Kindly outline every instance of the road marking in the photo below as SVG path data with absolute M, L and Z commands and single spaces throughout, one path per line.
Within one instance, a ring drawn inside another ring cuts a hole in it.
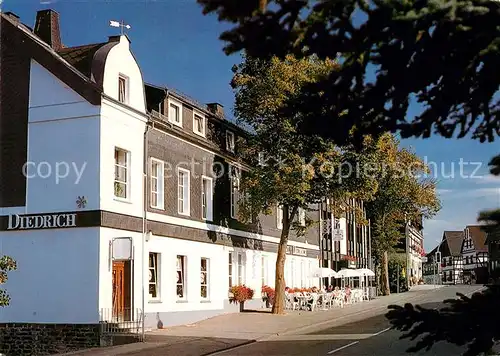
M 292 341 L 305 341 L 328 340 L 360 340 L 367 339 L 375 335 L 373 334 L 313 334 L 313 335 L 310 334 L 306 335 L 292 335 L 278 336 L 267 340 Z
M 373 336 L 377 336 L 391 329 L 393 327 L 389 327 L 372 335 Z
M 349 344 L 343 346 L 339 348 L 333 350 L 327 353 L 329 354 L 329 355 L 344 349 L 348 347 L 352 346 L 360 342 L 358 341 L 354 341 L 356 342 L 353 342 Z

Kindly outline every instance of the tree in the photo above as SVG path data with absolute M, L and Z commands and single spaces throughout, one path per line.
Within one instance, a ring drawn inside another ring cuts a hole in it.
M 0 257 L 0 285 L 4 284 L 8 280 L 7 272 L 15 270 L 17 269 L 16 263 L 11 257 L 7 256 Z M 4 289 L 0 289 L 0 307 L 4 307 L 9 305 L 10 301 L 10 297 Z
M 486 211 L 479 213 L 478 221 L 485 223 L 489 226 L 490 229 L 500 229 L 500 209 L 496 209 L 494 210 Z M 500 176 L 500 155 L 493 158 L 489 163 L 490 169 L 490 173 L 495 176 Z
M 399 147 L 399 142 L 391 134 L 385 134 L 377 141 L 379 160 L 382 164 L 376 172 L 379 190 L 376 192 L 372 201 L 368 203 L 368 215 L 372 222 L 372 247 L 375 255 L 381 263 L 382 270 L 381 279 L 382 292 L 386 295 L 390 294 L 388 255 L 402 238 L 401 228 L 405 226 L 406 221 L 416 221 L 421 218 L 432 218 L 440 209 L 440 202 L 436 195 L 435 181 L 424 176 L 429 173 L 429 169 L 422 160 L 412 151 Z
M 230 0 L 198 0 L 205 14 L 216 13 L 220 21 L 229 22 L 234 26 L 219 36 L 226 43 L 225 51 L 229 54 L 244 49 L 248 54 L 258 58 L 281 57 L 292 54 L 298 58 L 316 55 L 320 58 L 337 58 L 342 65 L 321 81 L 303 87 L 300 94 L 288 103 L 285 109 L 293 112 L 298 106 L 308 113 L 299 125 L 302 133 L 316 134 L 333 139 L 338 145 L 350 140 L 351 129 L 356 128 L 356 137 L 387 131 L 400 131 L 403 138 L 413 136 L 428 137 L 434 132 L 446 137 L 464 137 L 469 134 L 481 141 L 493 141 L 500 133 L 500 102 L 497 93 L 500 82 L 500 73 L 497 68 L 500 57 L 500 39 L 498 25 L 500 18 L 500 2 L 491 0 L 376 0 L 313 1 L 301 0 L 250 0 L 243 3 Z M 415 115 L 409 116 L 409 108 L 412 103 L 419 103 L 412 109 L 422 109 Z
M 281 206 L 283 211 L 282 228 L 276 263 L 275 298 L 273 313 L 280 314 L 284 312 L 284 292 L 285 288 L 284 269 L 288 239 L 291 229 L 300 234 L 313 222 L 306 222 L 306 226 L 302 226 L 297 219 L 299 209 L 308 210 L 311 204 L 322 202 L 325 198 L 330 197 L 338 202 L 352 198 L 369 199 L 376 189 L 375 181 L 370 177 L 355 174 L 347 169 L 355 166 L 356 161 L 367 160 L 374 156 L 373 149 L 369 144 L 364 145 L 358 153 L 348 147 L 337 147 L 330 141 L 317 136 L 304 136 L 297 131 L 297 125 L 304 113 L 298 110 L 292 114 L 283 115 L 282 108 L 285 102 L 299 93 L 302 86 L 320 79 L 337 68 L 337 63 L 329 60 L 319 60 L 313 57 L 298 60 L 288 55 L 283 61 L 276 58 L 261 60 L 245 56 L 241 64 L 233 68 L 234 74 L 232 85 L 235 91 L 235 114 L 238 120 L 251 128 L 253 134 L 242 148 L 242 154 L 252 168 L 242 176 L 241 187 L 244 198 L 239 206 L 240 217 L 246 220 L 254 219 L 258 213 L 270 214 L 275 207 Z

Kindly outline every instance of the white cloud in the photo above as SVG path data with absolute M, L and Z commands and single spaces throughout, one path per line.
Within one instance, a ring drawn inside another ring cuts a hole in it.
M 441 195 L 446 194 L 453 192 L 453 190 L 451 189 L 437 189 L 437 193 Z
M 475 180 L 475 183 L 478 184 L 495 184 L 499 186 L 500 188 L 500 176 L 495 176 L 491 174 L 483 176 L 479 177 L 481 178 Z

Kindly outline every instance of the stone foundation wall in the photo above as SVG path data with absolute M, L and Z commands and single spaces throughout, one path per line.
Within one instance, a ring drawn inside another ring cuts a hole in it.
M 41 356 L 74 351 L 81 349 L 96 347 L 100 347 L 100 328 L 98 324 L 20 324 L 11 323 L 0 324 L 0 352 L 8 356 Z

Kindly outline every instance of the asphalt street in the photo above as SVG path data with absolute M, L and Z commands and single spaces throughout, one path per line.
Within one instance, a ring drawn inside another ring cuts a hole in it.
M 391 326 L 383 314 L 375 317 L 371 317 L 364 320 L 343 325 L 324 329 L 305 334 L 278 336 L 272 340 L 257 342 L 230 350 L 219 352 L 213 355 L 255 356 L 259 355 L 274 356 L 312 355 L 359 356 L 373 356 L 427 355 L 438 356 L 457 356 L 463 354 L 465 349 L 446 343 L 436 343 L 431 350 L 410 354 L 406 352 L 409 346 L 414 344 L 417 340 L 400 339 L 401 332 L 389 328 Z M 431 308 L 440 308 L 444 304 L 437 302 L 419 304 L 424 307 Z

